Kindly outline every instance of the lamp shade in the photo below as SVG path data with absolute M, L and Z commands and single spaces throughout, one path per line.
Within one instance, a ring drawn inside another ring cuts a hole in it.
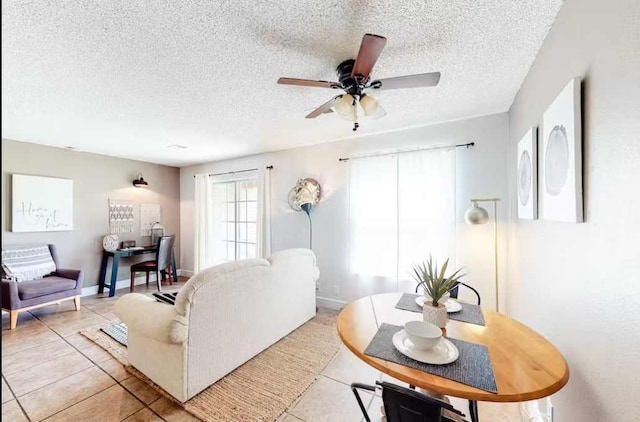
M 138 187 L 147 187 L 148 185 L 148 184 L 143 178 L 141 174 L 138 174 L 138 177 L 132 182 L 133 186 Z
M 342 94 L 336 101 L 334 106 L 335 112 L 344 117 L 348 117 L 353 114 L 352 109 L 354 105 L 354 97 L 349 94 Z
M 469 224 L 485 224 L 489 219 L 489 215 L 486 209 L 483 208 L 478 205 L 477 202 L 472 202 L 472 206 L 466 211 L 465 216 L 465 221 Z
M 371 116 L 375 115 L 379 108 L 379 104 L 374 98 L 369 95 L 363 95 L 360 99 L 359 103 L 363 110 L 366 116 Z

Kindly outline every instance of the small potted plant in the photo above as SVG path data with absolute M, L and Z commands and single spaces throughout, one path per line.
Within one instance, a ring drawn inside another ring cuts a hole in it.
M 426 263 L 417 264 L 413 266 L 414 273 L 413 275 L 418 283 L 418 287 L 422 287 L 424 291 L 425 301 L 423 307 L 423 320 L 444 329 L 448 320 L 446 308 L 443 302 L 450 290 L 456 286 L 458 282 L 465 274 L 459 275 L 460 269 L 456 271 L 449 277 L 445 276 L 448 265 L 449 259 L 446 260 L 441 269 L 438 269 L 437 261 L 434 265 L 431 255 Z

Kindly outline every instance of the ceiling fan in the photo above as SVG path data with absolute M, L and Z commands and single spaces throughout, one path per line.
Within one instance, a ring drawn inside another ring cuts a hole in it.
M 427 73 L 372 80 L 370 74 L 386 43 L 386 38 L 378 35 L 370 34 L 365 34 L 360 47 L 357 58 L 344 61 L 337 66 L 336 71 L 339 82 L 290 78 L 283 77 L 278 79 L 278 84 L 337 89 L 343 90 L 344 93 L 336 96 L 307 115 L 306 118 L 315 118 L 323 114 L 335 112 L 345 119 L 354 122 L 353 131 L 358 130 L 358 109 L 360 108 L 365 116 L 376 118 L 383 117 L 386 113 L 374 98 L 364 91 L 427 87 L 436 86 L 440 78 L 440 72 Z

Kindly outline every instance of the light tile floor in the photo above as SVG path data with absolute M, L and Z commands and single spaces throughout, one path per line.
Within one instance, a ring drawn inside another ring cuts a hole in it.
M 84 297 L 80 312 L 73 311 L 73 302 L 66 302 L 20 314 L 17 330 L 9 330 L 8 314 L 2 315 L 2 421 L 136 421 L 196 421 L 194 417 L 131 375 L 105 351 L 78 333 L 83 329 L 118 320 L 112 310 L 116 299 L 129 291 L 123 288 L 113 299 L 105 295 Z M 314 384 L 279 418 L 277 422 L 359 422 L 363 419 L 349 385 L 354 381 L 372 384 L 378 379 L 395 381 L 362 362 L 343 346 L 334 359 L 325 369 Z M 505 422 L 520 421 L 517 406 L 479 403 L 482 422 Z M 365 393 L 364 400 L 373 421 L 379 421 L 381 401 L 379 397 Z M 466 401 L 451 399 L 454 405 L 466 412 Z M 137 286 L 135 292 L 152 293 L 156 289 Z M 181 277 L 179 282 L 165 291 L 177 290 L 187 280 Z

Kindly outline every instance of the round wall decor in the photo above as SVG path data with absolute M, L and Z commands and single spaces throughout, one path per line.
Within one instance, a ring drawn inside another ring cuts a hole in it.
M 119 244 L 119 240 L 117 235 L 113 234 L 109 234 L 109 235 L 104 236 L 102 243 L 105 251 L 112 252 L 118 249 Z
M 321 198 L 322 192 L 320 184 L 315 179 L 309 178 L 299 179 L 294 187 L 289 194 L 289 206 L 296 211 L 300 211 L 302 210 L 301 206 L 305 204 L 311 204 L 312 206 L 316 206 Z
M 546 190 L 548 194 L 556 196 L 560 194 L 568 178 L 569 168 L 569 145 L 566 130 L 562 125 L 556 125 L 550 133 L 545 154 L 545 172 Z

